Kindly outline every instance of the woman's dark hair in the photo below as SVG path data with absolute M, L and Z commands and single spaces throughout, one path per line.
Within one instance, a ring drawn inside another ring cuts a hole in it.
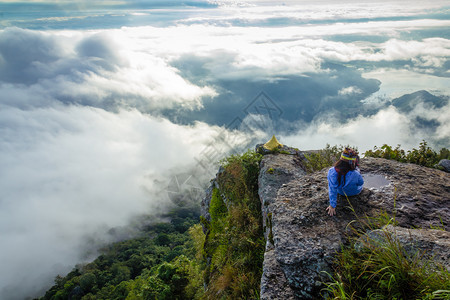
M 338 174 L 338 186 L 340 186 L 341 184 L 341 179 L 343 176 L 344 180 L 342 185 L 346 185 L 345 184 L 345 175 L 346 175 L 348 171 L 353 170 L 355 169 L 356 165 L 352 164 L 350 164 L 346 161 L 339 159 L 334 165 L 334 167 L 336 171 Z

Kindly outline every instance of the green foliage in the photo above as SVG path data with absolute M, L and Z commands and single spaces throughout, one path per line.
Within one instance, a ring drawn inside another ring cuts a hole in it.
M 201 240 L 203 233 L 199 224 L 194 225 L 198 220 L 198 211 L 194 208 L 189 209 L 181 208 L 163 216 L 172 220 L 167 223 L 159 223 L 146 226 L 140 237 L 112 244 L 102 250 L 103 254 L 91 263 L 78 267 L 64 277 L 56 276 L 55 284 L 41 299 L 131 299 L 200 299 L 202 294 L 200 268 L 195 257 L 199 244 L 191 238 L 194 235 Z
M 94 286 L 95 285 L 96 277 L 93 273 L 87 272 L 89 273 L 86 273 L 80 277 L 80 285 L 81 289 L 87 292 L 91 291 L 91 290 Z
M 445 231 L 446 231 L 445 227 L 444 222 L 441 216 L 439 216 L 440 222 L 440 224 L 438 225 L 430 225 L 430 229 Z
M 318 152 L 311 152 L 305 155 L 306 160 L 304 164 L 306 171 L 312 173 L 312 172 L 321 170 L 324 168 L 332 166 L 339 158 L 341 154 L 345 147 L 344 145 L 336 146 L 336 145 L 331 147 L 328 143 L 325 148 L 317 151 Z
M 328 285 L 328 291 L 333 295 L 334 299 L 418 299 L 426 297 L 439 290 L 450 290 L 450 274 L 445 268 L 435 265 L 429 260 L 423 260 L 423 253 L 411 255 L 404 250 L 401 244 L 385 231 L 382 241 L 371 239 L 365 240 L 363 250 L 358 250 L 353 246 L 343 248 L 337 259 L 336 266 L 337 277 Z
M 209 210 L 210 214 L 213 219 L 217 220 L 223 217 L 227 214 L 227 208 L 222 198 L 218 189 L 214 188 L 212 193 L 212 197 Z
M 423 140 L 420 144 L 418 149 L 414 148 L 412 150 L 404 151 L 399 144 L 394 148 L 386 144 L 380 147 L 379 148 L 375 146 L 373 150 L 366 151 L 364 155 L 367 157 L 373 157 L 389 159 L 396 160 L 401 162 L 412 163 L 428 167 L 433 167 L 442 159 L 450 159 L 450 149 L 442 148 L 438 153 L 429 147 L 426 141 Z
M 262 155 L 250 150 L 240 156 L 235 154 L 222 161 L 224 171 L 218 175 L 218 182 L 220 189 L 214 189 L 210 206 L 211 221 L 207 225 L 208 230 L 204 244 L 203 252 L 204 279 L 207 284 L 205 297 L 209 299 L 254 299 L 258 297 L 265 243 L 263 233 L 257 180 L 259 172 L 259 165 Z
M 391 217 L 384 212 L 376 216 L 360 218 L 348 225 L 356 235 L 350 237 L 350 244 L 342 247 L 341 252 L 336 255 L 334 276 L 329 275 L 332 282 L 326 283 L 326 292 L 334 299 L 446 299 L 450 294 L 450 272 L 442 266 L 436 264 L 430 259 L 425 259 L 422 252 L 411 253 L 405 250 L 402 245 L 391 232 L 384 229 L 375 232 L 370 235 L 366 234 L 367 230 L 373 230 L 387 224 L 395 224 L 395 216 Z
M 256 195 L 257 197 L 258 190 L 258 186 L 259 164 L 262 158 L 262 155 L 251 150 L 249 150 L 240 156 L 238 155 L 232 155 L 221 161 L 221 165 L 227 171 L 219 178 L 221 186 L 227 187 L 224 190 L 227 198 L 232 198 L 236 200 L 244 198 L 246 194 L 250 193 L 252 197 Z
M 189 233 L 192 243 L 192 247 L 194 258 L 191 262 L 189 273 L 189 282 L 185 289 L 186 295 L 186 299 L 204 299 L 203 278 L 202 274 L 206 264 L 203 259 L 205 254 L 204 249 L 205 241 L 206 237 L 200 224 L 196 224 L 189 229 Z
M 386 144 L 385 144 L 379 148 L 375 146 L 373 151 L 369 150 L 364 153 L 365 157 L 375 157 L 389 159 L 396 160 L 402 162 L 406 162 L 406 154 L 404 150 L 400 149 L 400 145 L 396 145 L 398 146 L 396 148 L 392 148 L 392 147 Z

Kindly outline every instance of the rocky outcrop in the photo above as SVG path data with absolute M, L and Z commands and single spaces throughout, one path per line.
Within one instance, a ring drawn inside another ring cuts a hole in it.
M 273 213 L 272 208 L 277 200 L 278 191 L 285 183 L 302 178 L 306 173 L 302 167 L 302 162 L 305 158 L 301 152 L 295 149 L 284 146 L 281 150 L 284 154 L 279 153 L 265 155 L 260 164 L 260 172 L 258 180 L 259 189 L 258 191 L 262 205 L 262 213 L 264 229 L 264 233 L 266 240 L 266 246 L 263 267 L 263 273 L 261 281 L 261 299 L 295 299 L 295 295 L 287 279 L 277 258 L 273 242 L 273 222 L 272 224 Z M 256 150 L 264 153 L 265 149 L 261 145 L 257 145 Z
M 306 174 L 302 168 L 302 158 L 298 155 L 267 154 L 261 163 L 260 182 L 260 195 L 265 222 L 267 243 L 263 277 L 261 283 L 261 299 L 319 299 L 322 287 L 321 282 L 327 279 L 325 272 L 330 272 L 333 257 L 340 249 L 340 244 L 345 243 L 348 230 L 347 225 L 358 216 L 373 215 L 383 211 L 396 215 L 398 226 L 405 228 L 419 227 L 426 228 L 443 225 L 448 231 L 450 216 L 450 178 L 448 174 L 438 170 L 376 158 L 369 158 L 361 160 L 361 173 L 367 174 L 384 176 L 388 184 L 376 187 L 364 188 L 361 194 L 357 196 L 338 200 L 337 215 L 333 217 L 328 216 L 325 210 L 328 205 L 327 169 L 311 174 Z M 278 296 L 280 289 L 284 289 L 283 297 Z M 276 178 L 275 174 L 279 174 L 280 178 Z
M 260 164 L 260 172 L 258 180 L 258 192 L 262 205 L 263 224 L 265 229 L 265 236 L 266 240 L 269 240 L 269 231 L 268 223 L 270 223 L 270 207 L 276 200 L 279 188 L 284 184 L 293 180 L 299 179 L 307 174 L 302 167 L 302 162 L 305 158 L 302 153 L 295 149 L 284 146 L 283 150 L 290 154 L 272 154 L 264 156 Z M 265 149 L 259 146 L 258 144 L 257 149 Z
M 257 152 L 264 155 L 269 154 L 284 154 L 295 155 L 304 158 L 303 152 L 296 148 L 293 148 L 285 145 L 281 145 L 272 150 L 265 147 L 265 144 L 257 144 L 255 148 L 256 152 Z
M 266 244 L 260 295 L 261 299 L 322 299 L 322 281 L 329 281 L 326 272 L 331 273 L 334 256 L 347 241 L 350 232 L 348 224 L 358 216 L 373 216 L 383 211 L 394 216 L 396 220 L 395 235 L 408 249 L 422 249 L 432 257 L 443 257 L 440 262 L 448 261 L 450 250 L 450 238 L 447 232 L 429 228 L 441 228 L 450 231 L 450 175 L 444 171 L 377 158 L 365 158 L 361 160 L 360 167 L 367 184 L 359 195 L 348 198 L 339 198 L 336 210 L 338 215 L 331 217 L 325 212 L 328 205 L 327 174 L 328 168 L 311 174 L 305 173 L 303 153 L 297 149 L 284 146 L 276 151 L 266 151 L 257 146 L 257 150 L 265 154 L 261 162 L 258 182 Z M 213 180 L 202 203 L 202 214 L 206 220 L 210 220 L 209 208 L 213 187 L 218 188 L 217 181 Z

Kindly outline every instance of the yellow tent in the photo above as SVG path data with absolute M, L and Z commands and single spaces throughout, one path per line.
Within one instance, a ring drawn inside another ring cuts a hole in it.
M 269 141 L 263 145 L 264 148 L 269 150 L 272 151 L 276 148 L 284 146 L 280 143 L 279 143 L 274 134 L 273 136 L 270 141 Z

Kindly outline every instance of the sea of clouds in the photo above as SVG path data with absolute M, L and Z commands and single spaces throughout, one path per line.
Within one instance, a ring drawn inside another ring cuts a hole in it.
M 435 95 L 448 97 L 450 83 L 448 77 L 450 50 L 448 11 L 444 2 L 378 1 L 362 4 L 353 0 L 338 4 L 331 2 L 285 1 L 283 5 L 268 1 L 197 1 L 188 7 L 145 8 L 140 1 L 129 1 L 131 10 L 126 10 L 126 1 L 112 11 L 114 2 L 102 10 L 102 2 L 80 2 L 77 10 L 60 7 L 50 13 L 44 10 L 35 17 L 8 14 L 6 4 L 0 32 L 0 246 L 0 299 L 18 299 L 39 295 L 49 287 L 57 274 L 63 275 L 76 264 L 93 258 L 97 247 L 118 238 L 108 233 L 110 228 L 125 228 L 140 215 L 164 212 L 172 204 L 166 188 L 177 173 L 194 174 L 199 185 L 206 184 L 217 168 L 214 162 L 233 150 L 251 148 L 276 133 L 281 142 L 304 150 L 322 148 L 328 143 L 356 145 L 362 151 L 387 143 L 407 148 L 416 147 L 423 138 L 436 147 L 450 147 L 450 105 L 439 108 L 420 106 L 405 114 L 389 104 L 394 98 L 420 90 L 427 90 Z M 418 116 L 436 121 L 438 125 L 432 130 L 415 126 L 412 121 Z M 96 3 L 94 14 L 88 7 Z

